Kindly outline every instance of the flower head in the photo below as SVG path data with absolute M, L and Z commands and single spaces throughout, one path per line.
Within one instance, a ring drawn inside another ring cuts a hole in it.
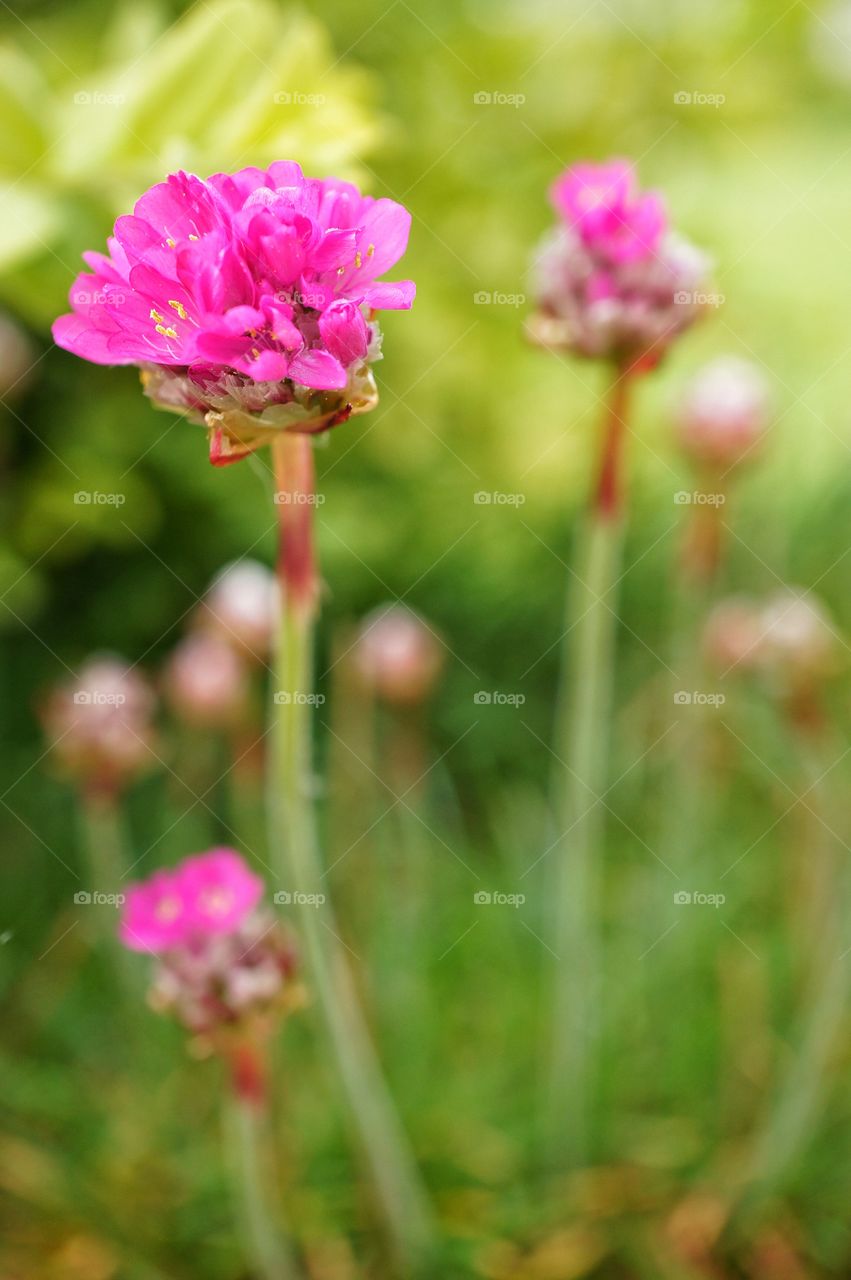
M 569 169 L 554 182 L 550 194 L 561 224 L 543 240 L 533 267 L 538 309 L 530 324 L 531 338 L 545 346 L 567 349 L 588 357 L 612 358 L 623 364 L 653 367 L 677 335 L 692 323 L 701 310 L 708 263 L 706 256 L 670 230 L 664 203 L 657 192 L 639 192 L 631 164 L 617 159 L 601 165 L 579 164 Z
M 128 948 L 158 953 L 178 946 L 195 944 L 207 937 L 234 932 L 258 903 L 263 893 L 263 882 L 250 869 L 238 853 L 228 848 L 217 848 L 187 858 L 172 871 L 160 870 L 148 881 L 129 886 L 119 935 Z
M 261 904 L 264 884 L 233 849 L 218 848 L 187 858 L 172 870 L 160 870 L 143 883 L 132 885 L 125 896 L 119 937 L 130 950 L 151 952 L 157 958 L 149 1000 L 156 1009 L 173 1014 L 189 1031 L 210 1038 L 213 1047 L 225 1048 L 224 1035 L 246 1029 L 250 1020 L 284 1009 L 292 993 L 291 981 L 296 967 L 295 952 L 285 932 Z
M 434 632 L 418 614 L 403 606 L 393 605 L 380 607 L 363 620 L 355 650 L 355 660 L 362 680 L 377 696 L 389 704 L 406 706 L 419 703 L 432 691 L 443 666 L 443 649 Z
M 52 691 L 41 706 L 40 714 L 53 756 L 67 775 L 80 784 L 100 790 L 114 790 L 128 784 L 149 767 L 154 759 L 154 734 L 152 722 L 156 703 L 154 692 L 143 676 L 122 659 L 112 654 L 99 654 L 88 659 L 75 678 Z
M 272 647 L 279 608 L 279 590 L 275 576 L 265 565 L 250 559 L 242 559 L 226 566 L 214 579 L 205 596 L 199 617 L 200 625 L 215 631 L 246 655 L 259 659 L 266 658 Z
M 180 172 L 148 190 L 136 204 L 133 214 L 118 219 L 107 253 L 84 255 L 90 271 L 79 275 L 69 294 L 73 311 L 54 322 L 56 344 L 96 364 L 138 364 L 146 392 L 160 407 L 181 411 L 209 427 L 211 460 L 219 464 L 241 458 L 282 430 L 319 432 L 371 407 L 377 397 L 369 365 L 380 356 L 380 332 L 374 315 L 378 310 L 410 308 L 416 290 L 412 282 L 378 281 L 405 253 L 411 215 L 395 201 L 362 196 L 355 186 L 333 179 L 307 179 L 296 163 L 281 161 L 264 170 L 249 168 L 205 180 Z
M 749 361 L 735 356 L 724 356 L 716 359 L 704 366 L 693 379 L 684 396 L 678 416 L 679 436 L 684 449 L 695 462 L 706 467 L 726 469 L 741 461 L 760 442 L 768 423 L 769 395 L 766 381 L 758 367 Z
M 174 711 L 187 723 L 199 728 L 224 729 L 233 727 L 243 720 L 248 706 L 249 694 L 248 672 L 244 659 L 237 650 L 215 631 L 199 630 L 183 638 L 170 655 L 165 674 L 165 689 Z

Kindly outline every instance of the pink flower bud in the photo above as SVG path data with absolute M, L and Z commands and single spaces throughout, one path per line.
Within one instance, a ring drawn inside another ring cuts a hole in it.
M 760 620 L 762 635 L 759 657 L 762 669 L 788 686 L 816 682 L 833 672 L 838 664 L 838 640 L 826 609 L 814 595 L 801 588 L 788 588 L 774 595 L 761 611 Z
M 699 371 L 688 388 L 680 408 L 678 425 L 681 442 L 687 453 L 699 464 L 725 470 L 743 460 L 760 441 L 767 427 L 769 408 L 768 384 L 756 364 L 735 356 L 725 356 L 712 361 Z
M 258 660 L 264 659 L 271 651 L 277 623 L 279 597 L 277 584 L 274 574 L 258 561 L 243 559 L 226 566 L 213 581 L 208 591 L 202 608 L 200 620 L 202 624 L 217 629 L 225 640 Z
M 122 659 L 108 654 L 91 657 L 82 667 L 76 681 L 63 684 L 48 697 L 41 710 L 41 716 L 53 755 L 65 772 L 77 782 L 100 789 L 111 790 L 126 785 L 155 762 L 153 719 L 156 698 L 146 680 Z
M 762 630 L 759 606 L 755 601 L 743 596 L 729 598 L 718 603 L 712 610 L 705 624 L 703 636 L 703 650 L 708 663 L 723 674 L 735 668 L 740 671 L 751 670 L 757 664 L 762 636 Z
M 444 659 L 442 646 L 436 635 L 416 613 L 404 606 L 383 606 L 371 613 L 362 623 L 355 651 L 355 660 L 362 679 L 377 697 L 391 704 L 410 705 L 423 701 L 431 692 L 442 670 Z
M 249 695 L 247 671 L 243 657 L 215 631 L 198 631 L 188 636 L 177 645 L 169 660 L 165 675 L 165 687 L 168 698 L 177 715 L 195 728 L 228 729 L 240 723 L 247 710 Z

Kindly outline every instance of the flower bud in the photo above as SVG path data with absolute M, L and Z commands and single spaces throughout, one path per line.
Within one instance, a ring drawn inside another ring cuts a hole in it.
M 680 440 L 687 454 L 700 465 L 724 471 L 742 460 L 760 441 L 767 427 L 769 410 L 769 394 L 766 380 L 754 363 L 735 356 L 724 356 L 711 361 L 695 376 L 687 390 L 679 410 L 678 425 Z
M 757 664 L 762 637 L 762 627 L 759 607 L 756 602 L 744 596 L 729 598 L 718 603 L 711 611 L 704 626 L 703 639 L 703 649 L 707 664 L 724 674 L 734 668 L 740 671 L 751 670 Z
M 243 559 L 226 566 L 213 581 L 203 603 L 200 620 L 203 625 L 217 629 L 225 640 L 241 649 L 256 659 L 264 659 L 271 651 L 277 623 L 279 593 L 274 574 L 258 561 Z
M 762 635 L 759 652 L 760 664 L 766 673 L 788 686 L 798 686 L 816 683 L 836 670 L 838 662 L 838 642 L 827 611 L 816 597 L 803 589 L 788 588 L 774 595 L 761 611 L 760 620 Z
M 169 659 L 165 674 L 165 690 L 170 703 L 177 715 L 193 727 L 211 729 L 229 729 L 240 723 L 246 713 L 249 697 L 248 675 L 243 657 L 216 632 L 202 630 L 189 635 L 178 644 Z
M 52 754 L 66 774 L 79 783 L 97 789 L 114 790 L 126 785 L 149 767 L 155 758 L 152 721 L 155 708 L 155 696 L 147 681 L 121 658 L 106 654 L 93 656 L 82 667 L 76 680 L 60 686 L 49 695 L 41 709 L 41 716 Z
M 437 636 L 420 616 L 404 605 L 381 606 L 363 620 L 355 650 L 355 661 L 362 679 L 377 697 L 392 705 L 407 706 L 423 702 L 432 691 L 444 665 L 443 648 Z

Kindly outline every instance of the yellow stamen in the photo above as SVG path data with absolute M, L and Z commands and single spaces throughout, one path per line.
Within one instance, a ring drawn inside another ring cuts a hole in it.
M 356 269 L 360 269 L 362 265 L 362 256 L 360 252 L 361 251 L 357 251 L 355 257 L 355 265 Z
M 375 254 L 375 248 L 374 244 L 369 244 L 367 251 L 367 257 L 370 258 Z
M 155 327 L 157 333 L 163 336 L 165 336 L 171 339 L 176 339 L 178 335 L 176 330 L 172 327 L 165 327 L 158 323 Z
M 187 312 L 181 303 L 176 300 L 170 300 L 168 305 L 176 310 L 181 320 L 185 320 L 187 317 Z
M 166 243 L 168 247 L 173 249 L 176 243 L 174 239 L 170 238 L 166 238 Z
M 163 317 L 157 310 L 152 308 L 150 312 L 150 318 L 159 324 L 163 324 Z

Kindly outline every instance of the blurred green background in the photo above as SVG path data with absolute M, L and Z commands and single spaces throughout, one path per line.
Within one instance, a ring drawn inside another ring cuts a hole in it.
M 722 927 L 708 926 L 696 988 L 681 980 L 688 941 L 678 936 L 638 962 L 667 926 L 671 885 L 648 856 L 666 801 L 666 758 L 650 748 L 674 718 L 671 621 L 676 611 L 675 569 L 685 517 L 673 494 L 694 485 L 673 441 L 672 409 L 691 372 L 711 355 L 730 351 L 757 361 L 772 384 L 775 411 L 769 447 L 734 488 L 725 587 L 765 594 L 784 581 L 817 588 L 843 632 L 851 625 L 848 356 L 851 327 L 851 8 L 764 0 L 431 0 L 333 0 L 299 10 L 268 0 L 131 3 L 23 3 L 0 11 L 0 305 L 17 330 L 0 333 L 3 641 L 2 980 L 5 1084 L 0 1110 L 11 1227 L 4 1276 L 239 1276 L 214 1149 L 215 1102 L 194 1085 L 176 1034 L 152 1028 L 148 1115 L 140 1122 L 105 984 L 69 929 L 79 852 L 70 793 L 46 769 L 35 708 L 42 693 L 93 649 L 115 649 L 154 673 L 216 569 L 245 552 L 272 563 L 276 536 L 264 468 L 249 462 L 217 472 L 208 465 L 203 431 L 150 408 L 131 369 L 95 369 L 50 346 L 49 330 L 87 247 L 98 247 L 138 192 L 177 166 L 207 173 L 287 156 L 313 174 L 343 173 L 411 208 L 414 226 L 403 272 L 419 285 L 413 312 L 387 315 L 378 410 L 335 431 L 318 448 L 320 545 L 326 585 L 318 672 L 333 696 L 333 663 L 359 617 L 380 602 L 401 597 L 432 621 L 449 648 L 445 680 L 430 712 L 431 791 L 428 830 L 398 810 L 347 859 L 337 878 L 353 932 L 364 938 L 364 984 L 384 1026 L 388 1064 L 454 1246 L 446 1273 L 565 1280 L 574 1275 L 846 1275 L 851 1262 L 848 1053 L 838 1061 L 830 1107 L 794 1180 L 756 1235 L 703 1271 L 701 1235 L 767 1087 L 789 1017 L 793 950 L 782 925 L 784 852 L 800 815 L 788 814 L 796 765 L 768 709 L 730 688 L 730 718 L 751 749 L 718 732 L 721 769 L 708 879 L 760 840 L 737 874 Z M 529 258 L 551 218 L 545 190 L 566 164 L 615 155 L 634 157 L 644 183 L 664 189 L 676 227 L 712 254 L 723 299 L 636 395 L 617 725 L 613 745 L 609 964 L 619 992 L 603 1092 L 623 1107 L 600 1120 L 606 1171 L 596 1183 L 541 1183 L 533 1158 L 542 885 L 532 877 L 523 921 L 473 914 L 473 888 L 513 888 L 549 843 L 543 795 L 566 570 L 593 453 L 600 370 L 525 344 Z M 284 1126 L 298 1176 L 292 1194 L 315 1276 L 345 1278 L 376 1264 L 341 1130 L 306 1079 L 292 1080 Z M 425 1008 L 387 990 L 396 940 L 371 918 L 383 902 L 391 919 L 400 848 L 423 861 Z M 131 798 L 130 829 L 149 869 L 219 834 L 208 799 L 160 840 L 164 780 L 153 778 Z M 369 826 L 371 778 L 348 771 L 363 808 L 340 806 L 341 850 Z M 712 1186 L 683 1225 L 669 1217 L 694 1186 Z M 479 690 L 523 694 L 523 708 L 476 704 Z M 124 494 L 122 506 L 74 503 L 78 490 Z M 310 1036 L 292 1030 L 293 1062 L 311 1061 Z M 327 714 L 357 728 L 344 689 Z M 522 496 L 514 505 L 476 503 L 478 491 Z M 834 703 L 844 724 L 848 691 L 842 683 Z M 726 1079 L 724 1109 L 710 1084 Z

